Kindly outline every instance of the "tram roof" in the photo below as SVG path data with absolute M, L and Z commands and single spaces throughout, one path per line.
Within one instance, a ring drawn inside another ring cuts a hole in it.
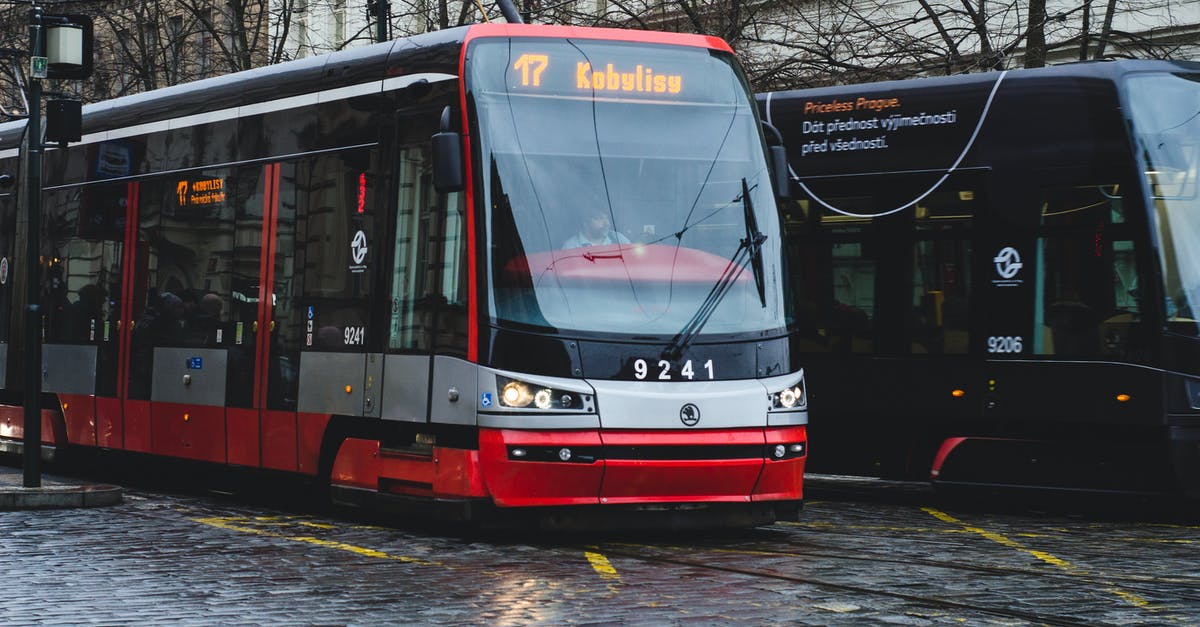
M 1038 68 L 1008 70 L 1005 81 L 1035 78 L 1089 78 L 1115 81 L 1125 74 L 1144 71 L 1200 71 L 1200 62 L 1159 60 L 1114 60 L 1077 62 Z M 839 95 L 849 90 L 859 91 L 866 89 L 877 91 L 944 88 L 993 82 L 998 72 L 983 72 L 945 76 L 934 76 L 888 81 L 858 83 L 802 89 L 757 93 L 757 97 L 761 99 L 771 94 L 773 98 L 787 98 L 792 96 L 815 97 L 826 95 Z
M 365 83 L 417 72 L 458 73 L 458 54 L 446 54 L 446 49 L 457 50 L 463 42 L 475 36 L 522 36 L 536 28 L 539 36 L 602 38 L 659 43 L 671 42 L 694 46 L 729 50 L 728 44 L 718 38 L 699 35 L 548 25 L 498 24 L 477 24 L 430 32 L 394 40 L 237 72 L 85 105 L 83 109 L 83 133 L 87 134 L 167 119 L 215 111 L 324 90 Z M 25 120 L 0 124 L 0 149 L 17 148 L 23 139 Z

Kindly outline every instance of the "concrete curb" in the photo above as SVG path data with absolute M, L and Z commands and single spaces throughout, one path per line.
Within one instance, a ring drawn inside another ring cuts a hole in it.
M 0 486 L 0 511 L 39 509 L 57 509 L 106 506 L 120 504 L 123 500 L 123 491 L 119 486 L 103 485 L 74 486 L 70 485 L 49 485 L 35 488 Z

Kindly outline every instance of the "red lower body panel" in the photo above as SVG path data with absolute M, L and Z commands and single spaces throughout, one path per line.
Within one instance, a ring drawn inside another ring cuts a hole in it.
M 803 455 L 774 461 L 765 455 L 769 444 L 807 444 L 805 427 L 780 428 L 709 431 L 623 431 L 619 432 L 480 430 L 480 451 L 484 481 L 498 506 L 552 506 L 598 504 L 773 501 L 802 499 Z M 549 453 L 562 448 L 598 452 L 596 461 L 556 461 Z M 527 450 L 524 458 L 509 455 L 514 447 Z
M 331 416 L 327 414 L 318 414 L 298 413 L 296 417 L 297 425 L 297 465 L 299 472 L 310 475 L 318 474 L 321 447 Z
M 24 429 L 24 408 L 19 406 L 5 406 L 0 406 L 0 438 L 12 440 L 23 440 L 25 434 Z M 43 409 L 41 411 L 41 443 L 53 446 L 61 446 L 67 443 L 65 431 L 54 410 Z
M 529 431 L 481 429 L 479 434 L 481 462 L 484 480 L 497 506 L 530 506 L 598 504 L 604 475 L 604 462 L 588 464 L 509 460 L 508 450 L 509 446 L 534 447 L 600 448 L 601 444 L 600 435 L 595 431 Z
M 194 406 L 171 403 L 153 403 L 151 407 L 152 429 L 152 452 L 161 455 L 221 463 L 227 462 L 226 446 L 225 407 L 207 406 Z
M 293 472 L 297 470 L 297 418 L 295 412 L 263 410 L 262 415 L 261 433 L 262 437 L 262 467 L 272 469 Z
M 254 467 L 260 467 L 260 440 L 259 409 L 226 408 L 226 443 L 228 462 L 235 465 Z
M 122 402 L 118 399 L 98 396 L 95 400 L 96 406 L 96 443 L 98 447 L 118 449 L 123 447 L 124 433 L 124 421 L 122 411 Z
M 68 443 L 72 445 L 95 446 L 97 441 L 95 397 L 90 395 L 75 395 L 59 394 L 58 397 L 62 411 Z
M 124 405 L 125 430 L 124 437 L 124 449 L 130 451 L 148 453 L 152 452 L 152 427 L 150 402 L 146 400 L 125 400 Z
M 784 500 L 800 500 L 803 495 L 803 478 L 806 455 L 778 460 L 768 458 L 763 467 L 763 471 L 752 494 L 752 500 L 757 501 Z M 768 447 L 779 444 L 788 445 L 802 442 L 807 452 L 807 443 L 806 426 L 784 428 L 768 429 L 765 433 Z
M 378 441 L 349 438 L 342 445 L 335 460 L 331 476 L 331 485 L 373 490 L 402 495 L 444 498 L 478 498 L 487 496 L 480 469 L 479 451 L 433 447 L 429 455 L 418 455 L 382 450 Z

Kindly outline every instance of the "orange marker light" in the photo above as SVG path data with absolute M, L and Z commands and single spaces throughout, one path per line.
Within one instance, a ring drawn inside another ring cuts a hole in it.
M 951 395 L 956 398 L 960 398 L 965 396 L 965 391 L 961 389 L 956 389 L 952 390 Z
M 190 415 L 186 413 L 183 416 L 183 420 L 184 422 L 188 422 L 190 419 Z
M 1116 400 L 1123 403 L 1131 400 L 1131 395 L 1121 393 L 1116 396 Z
M 346 385 L 345 388 L 345 393 L 350 394 L 352 391 L 352 386 L 350 385 Z

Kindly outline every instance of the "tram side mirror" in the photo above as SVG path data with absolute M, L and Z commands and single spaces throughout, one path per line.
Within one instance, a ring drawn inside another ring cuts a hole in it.
M 448 193 L 460 191 L 464 188 L 463 156 L 461 135 L 451 129 L 451 122 L 452 114 L 451 109 L 448 105 L 443 110 L 441 117 L 440 130 L 432 136 L 432 150 L 433 168 L 432 177 L 435 190 L 440 193 Z
M 770 123 L 763 120 L 762 124 L 767 137 L 770 174 L 776 197 L 780 199 L 788 199 L 792 197 L 790 189 L 790 175 L 786 148 L 783 141 L 782 134 Z
M 772 170 L 771 174 L 776 196 L 781 199 L 789 199 L 792 197 L 790 189 L 790 176 L 786 148 L 781 145 L 768 146 Z

